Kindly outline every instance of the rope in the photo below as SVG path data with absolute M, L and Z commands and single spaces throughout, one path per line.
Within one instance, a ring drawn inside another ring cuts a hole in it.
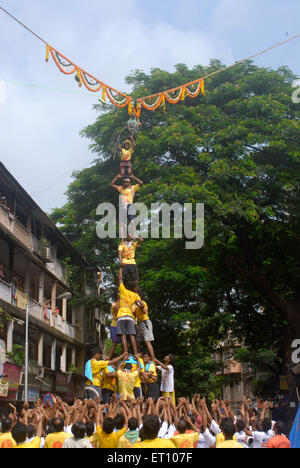
M 210 73 L 203 77 L 189 83 L 184 84 L 168 90 L 163 92 L 173 92 L 177 90 L 181 87 L 187 87 L 201 80 L 204 80 L 220 73 L 228 70 L 238 65 L 262 55 L 272 50 L 288 43 L 298 38 L 300 38 L 300 34 L 297 34 L 286 40 L 278 43 L 269 47 L 246 58 L 240 60 L 230 65 L 211 73 Z M 39 39 L 41 41 L 48 46 L 48 43 L 20 21 L 1 6 L 0 5 L 0 9 L 18 23 L 29 32 Z M 164 93 L 160 92 L 155 94 L 139 98 L 136 100 L 142 102 L 143 100 L 150 99 L 161 95 Z M 122 93 L 111 88 L 114 91 L 124 96 L 128 96 L 126 94 Z M 61 53 L 60 55 L 65 58 Z M 95 78 L 96 81 L 100 81 L 98 80 Z
M 164 92 L 173 92 L 177 90 L 182 86 L 187 87 L 202 79 L 204 80 L 234 67 L 247 61 L 251 60 L 272 50 L 288 43 L 298 38 L 300 38 L 300 34 L 298 34 L 294 36 L 293 37 L 286 40 L 278 43 L 268 48 L 254 54 L 248 57 L 235 62 L 235 63 L 210 73 L 196 80 L 174 88 L 170 89 Z M 140 98 L 136 100 L 150 99 L 158 96 L 162 94 L 161 92 L 155 94 Z
M 24 28 L 36 37 L 45 44 L 47 44 L 47 42 L 39 36 L 29 28 L 25 25 L 19 20 L 11 14 L 1 6 L 0 5 L 0 9 L 8 15 L 14 20 L 17 22 Z

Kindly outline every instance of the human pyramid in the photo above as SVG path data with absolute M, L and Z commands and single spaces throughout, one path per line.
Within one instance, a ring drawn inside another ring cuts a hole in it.
M 133 203 L 135 194 L 143 185 L 143 181 L 133 175 L 131 159 L 136 144 L 132 135 L 131 139 L 125 141 L 123 146 L 119 146 L 121 157 L 120 172 L 109 185 L 119 193 L 120 225 L 121 242 L 118 248 L 118 255 L 120 266 L 118 278 L 119 286 L 119 292 L 115 302 L 111 306 L 112 322 L 110 328 L 112 346 L 108 355 L 105 360 L 101 360 L 101 351 L 98 347 L 93 350 L 93 358 L 87 362 L 85 374 L 88 378 L 85 389 L 86 398 L 102 398 L 102 403 L 109 403 L 114 394 L 119 394 L 123 399 L 132 398 L 137 399 L 143 396 L 157 401 L 160 396 L 160 389 L 157 382 L 157 368 L 162 374 L 162 381 L 161 390 L 164 396 L 170 396 L 175 404 L 173 355 L 165 356 L 163 364 L 156 359 L 152 343 L 154 341 L 153 328 L 144 294 L 139 287 L 139 275 L 135 257 L 136 249 L 142 244 L 143 239 L 135 235 L 135 216 Z M 123 354 L 116 358 L 112 359 L 119 343 L 123 349 Z M 122 185 L 116 185 L 116 181 L 122 177 Z M 146 350 L 142 353 L 141 347 L 145 343 Z M 130 344 L 132 349 L 132 355 L 127 351 Z M 137 184 L 130 185 L 133 179 Z

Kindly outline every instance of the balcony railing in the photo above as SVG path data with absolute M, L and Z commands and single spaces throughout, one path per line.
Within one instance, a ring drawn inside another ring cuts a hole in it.
M 9 284 L 2 280 L 0 280 L 0 299 L 1 299 L 10 304 L 11 304 L 12 298 L 12 288 L 11 284 Z
M 77 327 L 62 319 L 63 318 L 59 315 L 52 314 L 52 311 L 47 312 L 38 302 L 31 298 L 29 298 L 29 315 L 35 319 L 43 322 L 48 324 L 56 329 L 60 331 L 64 334 L 78 341 L 81 341 L 81 334 Z M 22 295 L 22 307 L 18 307 L 18 302 L 12 295 L 12 291 L 13 285 L 9 284 L 4 281 L 0 279 L 0 298 L 7 303 L 15 306 L 22 309 L 23 311 L 26 309 L 26 305 L 28 298 L 26 301 L 26 295 L 20 291 L 16 290 L 16 294 L 21 293 Z
M 0 223 L 24 246 L 32 252 L 40 256 L 41 254 L 41 245 L 39 240 L 35 236 L 30 233 L 27 228 L 23 225 L 12 215 L 7 212 L 4 208 L 0 206 Z M 46 263 L 45 268 L 55 276 L 61 281 L 67 285 L 68 283 L 63 265 L 54 257 L 53 263 Z

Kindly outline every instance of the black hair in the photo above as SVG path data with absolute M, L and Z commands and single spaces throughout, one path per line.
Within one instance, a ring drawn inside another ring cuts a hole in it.
M 77 422 L 73 424 L 71 429 L 72 433 L 73 434 L 75 439 L 82 439 L 85 437 L 86 433 L 86 425 L 82 422 Z
M 91 437 L 94 433 L 95 432 L 94 429 L 94 423 L 90 422 L 86 423 L 86 433 L 88 437 Z
M 12 429 L 11 434 L 16 443 L 21 443 L 26 441 L 27 435 L 27 426 L 24 424 L 20 422 L 18 422 Z
M 136 292 L 137 287 L 138 283 L 138 281 L 136 280 L 129 279 L 126 283 L 126 289 L 127 289 L 133 292 Z
M 7 417 L 2 420 L 1 426 L 2 428 L 2 432 L 6 432 L 10 431 L 11 428 L 13 423 L 11 418 Z
M 225 439 L 230 440 L 232 440 L 235 433 L 235 427 L 233 422 L 231 418 L 224 418 L 221 423 L 221 426 L 220 426 L 225 437 Z
M 113 431 L 115 427 L 115 424 L 114 419 L 113 419 L 109 417 L 105 417 L 103 423 L 103 431 L 107 434 L 111 434 Z
M 128 419 L 128 427 L 130 431 L 132 431 L 136 430 L 138 426 L 138 422 L 136 418 L 132 417 Z
M 95 346 L 94 348 L 93 346 L 91 353 L 92 351 L 92 357 L 96 355 L 97 354 L 102 354 L 102 352 L 99 346 Z
M 124 416 L 120 413 L 119 413 L 115 416 L 114 421 L 114 422 L 116 429 L 120 430 L 124 427 L 125 421 Z
M 144 441 L 146 438 L 144 432 L 144 425 L 139 431 L 139 437 L 141 441 Z
M 55 432 L 62 432 L 64 429 L 64 420 L 61 418 L 55 418 L 53 424 L 53 425 Z
M 27 437 L 30 438 L 34 437 L 35 433 L 35 429 L 33 425 L 31 424 L 29 425 L 27 425 Z
M 171 366 L 172 365 L 174 365 L 175 361 L 175 356 L 172 354 L 167 354 L 167 356 L 169 356 Z
M 143 433 L 145 437 L 145 439 L 153 439 L 157 438 L 158 433 L 160 429 L 160 422 L 158 416 L 154 415 L 148 415 L 144 420 L 143 429 Z
M 177 425 L 177 429 L 179 433 L 180 434 L 184 434 L 186 432 L 187 428 L 187 424 L 185 420 L 181 419 L 180 419 Z
M 131 371 L 132 369 L 132 364 L 131 363 L 127 363 L 124 365 L 124 369 Z
M 55 432 L 54 424 L 55 418 L 51 418 L 48 423 L 46 430 L 46 433 L 47 435 Z
M 275 429 L 278 434 L 279 435 L 280 435 L 284 434 L 285 430 L 285 426 L 283 422 L 281 421 L 277 421 L 274 426 L 274 431 Z
M 272 425 L 270 419 L 266 418 L 262 421 L 262 428 L 263 432 L 267 432 L 271 429 Z

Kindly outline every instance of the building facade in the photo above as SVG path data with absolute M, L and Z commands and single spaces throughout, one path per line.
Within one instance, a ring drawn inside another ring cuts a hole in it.
M 74 396 L 81 396 L 83 387 L 83 372 L 86 356 L 93 345 L 100 345 L 104 332 L 104 319 L 100 308 L 87 310 L 84 306 L 71 306 L 66 296 L 67 292 L 73 293 L 68 275 L 69 267 L 75 264 L 81 273 L 80 287 L 82 294 L 94 294 L 85 283 L 85 273 L 87 266 L 84 261 L 55 225 L 0 162 L 0 374 L 8 377 L 2 378 L 0 389 L 0 404 L 8 400 L 20 401 L 24 400 L 24 370 L 22 366 L 17 366 L 14 361 L 14 354 L 25 346 L 25 329 L 26 307 L 29 312 L 29 376 L 28 401 L 35 401 L 52 391 L 70 401 Z

